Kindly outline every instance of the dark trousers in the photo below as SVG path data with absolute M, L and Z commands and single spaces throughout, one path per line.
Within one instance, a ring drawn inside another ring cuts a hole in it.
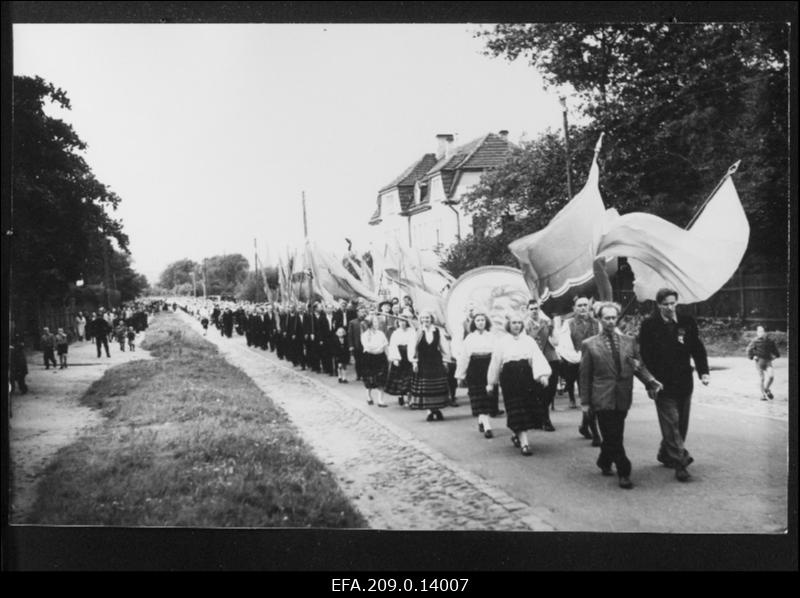
M 659 452 L 659 456 L 669 465 L 675 467 L 687 467 L 692 459 L 684 445 L 688 431 L 689 418 L 691 403 L 691 390 L 688 395 L 677 396 L 679 395 L 665 396 L 662 390 L 655 402 L 662 435 L 662 439 Z
M 561 375 L 563 376 L 565 383 L 565 387 L 568 393 L 570 402 L 575 404 L 575 384 L 578 378 L 580 365 L 579 363 L 572 363 L 562 360 L 561 365 Z
M 455 401 L 457 385 L 457 379 L 455 378 L 456 366 L 456 362 L 451 361 L 447 363 L 447 380 L 448 384 L 449 396 L 451 401 Z
M 321 366 L 323 372 L 331 376 L 335 374 L 337 370 L 336 364 L 334 363 L 333 356 L 327 344 L 319 344 L 317 351 Z
M 602 469 L 609 469 L 612 463 L 616 465 L 617 473 L 619 477 L 628 477 L 631 472 L 631 463 L 627 457 L 623 446 L 624 426 L 627 411 L 608 410 L 596 411 L 597 420 L 602 436 L 600 455 L 597 460 L 597 465 Z
M 57 364 L 55 357 L 54 348 L 52 347 L 44 347 L 43 350 L 43 358 L 46 369 L 49 369 L 51 361 L 54 368 Z
M 357 380 L 360 380 L 362 376 L 362 368 L 363 350 L 356 348 L 353 352 L 354 363 L 354 367 L 356 374 Z
M 97 358 L 101 357 L 101 347 L 104 347 L 107 357 L 110 357 L 109 347 L 108 345 L 108 341 L 105 335 L 101 335 L 95 338 L 97 350 Z
M 551 374 L 548 380 L 548 384 L 545 390 L 545 395 L 546 405 L 551 408 L 554 404 L 555 397 L 557 390 L 558 381 L 560 374 L 560 361 L 557 360 L 548 362 L 551 368 Z
M 25 378 L 27 374 L 13 374 L 13 372 L 9 381 L 11 386 L 11 390 L 14 391 L 15 385 L 19 387 L 19 389 L 22 394 L 26 394 L 28 391 L 28 387 L 26 383 Z

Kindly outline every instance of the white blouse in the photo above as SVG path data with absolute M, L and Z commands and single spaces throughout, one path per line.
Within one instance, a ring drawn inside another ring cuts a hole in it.
M 365 352 L 373 354 L 379 354 L 384 352 L 388 344 L 388 341 L 383 331 L 379 330 L 367 330 L 362 333 L 361 338 L 362 347 Z
M 508 334 L 500 338 L 495 346 L 487 375 L 487 385 L 498 385 L 501 368 L 506 363 L 521 360 L 529 360 L 535 380 L 543 376 L 550 376 L 551 368 L 535 340 L 527 334 L 522 333 L 518 337 Z
M 465 338 L 462 343 L 460 353 L 457 357 L 457 367 L 455 375 L 457 379 L 465 378 L 471 356 L 474 354 L 493 354 L 497 340 L 497 336 L 487 331 L 482 332 L 474 331 Z
M 391 361 L 400 360 L 401 356 L 398 347 L 401 345 L 407 345 L 407 355 L 410 357 L 415 347 L 417 332 L 410 326 L 404 330 L 400 328 L 395 329 L 392 334 L 389 342 L 388 357 Z

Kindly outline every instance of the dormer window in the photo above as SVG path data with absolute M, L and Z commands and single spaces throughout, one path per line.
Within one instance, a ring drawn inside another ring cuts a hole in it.
M 419 193 L 419 198 L 418 203 L 424 203 L 428 198 L 428 190 L 429 188 L 427 182 L 423 183 L 418 183 Z

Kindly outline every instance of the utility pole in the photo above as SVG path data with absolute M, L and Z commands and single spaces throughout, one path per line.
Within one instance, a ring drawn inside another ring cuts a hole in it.
M 196 290 L 196 271 L 194 267 L 193 266 L 192 273 L 193 292 L 193 296 L 196 300 L 197 295 Z
M 103 253 L 104 275 L 104 283 L 106 299 L 106 308 L 109 309 L 111 308 L 110 301 L 110 295 L 109 291 L 110 283 L 110 272 L 108 252 L 108 247 L 109 243 L 107 238 L 103 236 Z
M 568 196 L 567 201 L 571 200 L 573 196 L 571 180 L 571 164 L 567 113 L 566 97 L 560 95 L 559 100 L 561 104 L 563 117 L 563 122 L 565 141 L 567 186 Z
M 207 298 L 206 276 L 206 262 L 207 258 L 203 258 L 203 274 L 202 278 L 203 292 L 203 299 L 206 300 Z
M 308 237 L 308 230 L 307 219 L 306 204 L 305 193 L 306 192 L 302 191 L 302 200 L 303 218 L 304 234 L 304 238 L 307 239 Z
M 259 294 L 258 290 L 260 279 L 258 263 L 257 240 L 258 239 L 254 238 L 254 271 L 256 284 L 255 301 L 257 303 L 259 298 Z

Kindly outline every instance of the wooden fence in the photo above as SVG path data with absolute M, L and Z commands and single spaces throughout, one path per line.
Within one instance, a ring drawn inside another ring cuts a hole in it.
M 715 318 L 727 318 L 741 321 L 744 326 L 752 327 L 761 324 L 770 330 L 786 331 L 788 327 L 789 288 L 787 279 L 783 275 L 775 273 L 763 273 L 749 274 L 737 272 L 717 293 L 704 302 L 693 304 L 686 308 L 696 319 Z M 628 288 L 619 289 L 615 288 L 615 298 L 621 305 L 626 306 L 634 299 L 634 303 L 627 313 L 647 313 L 652 310 L 651 302 L 637 303 L 632 289 Z

